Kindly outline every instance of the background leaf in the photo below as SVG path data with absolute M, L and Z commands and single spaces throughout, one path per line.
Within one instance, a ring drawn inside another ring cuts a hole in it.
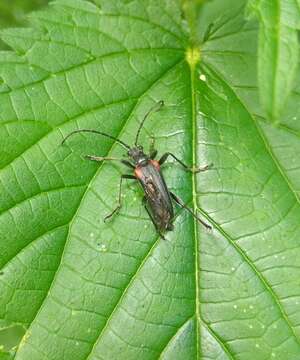
M 299 335 L 299 212 L 298 157 L 294 147 L 299 146 L 297 86 L 290 97 L 279 127 L 274 128 L 268 123 L 259 105 L 256 73 L 257 23 L 244 19 L 245 2 L 215 1 L 203 5 L 197 29 L 200 47 L 191 47 L 179 1 L 99 1 L 101 9 L 87 2 L 61 0 L 31 17 L 35 28 L 5 30 L 1 36 L 15 51 L 0 54 L 0 138 L 0 255 L 1 266 L 0 285 L 0 332 L 18 324 L 27 330 L 17 349 L 9 352 L 16 359 L 221 359 L 298 359 L 300 354 Z M 105 163 L 98 165 L 82 159 L 84 154 L 121 155 L 123 150 L 110 141 L 87 134 L 75 136 L 64 146 L 59 146 L 64 136 L 76 128 L 95 128 L 109 133 L 131 143 L 140 120 L 153 104 L 163 98 L 166 106 L 149 120 L 142 133 L 141 142 L 148 149 L 149 135 L 154 134 L 159 152 L 171 151 L 188 163 L 214 164 L 212 170 L 191 177 L 175 164 L 167 164 L 163 170 L 169 187 L 201 213 L 214 227 L 209 234 L 187 214 L 178 210 L 174 231 L 167 234 L 168 242 L 159 238 L 141 205 L 142 193 L 130 180 L 124 188 L 124 205 L 119 215 L 106 225 L 101 220 L 116 204 L 119 176 L 125 169 L 117 164 Z
M 261 102 L 268 117 L 272 121 L 279 122 L 288 97 L 294 85 L 298 63 L 298 55 L 299 51 L 298 42 L 298 35 L 297 31 L 300 27 L 300 4 L 298 0 L 277 0 L 271 2 L 267 0 L 251 0 L 249 3 L 249 10 L 257 13 L 260 23 L 258 51 L 258 75 L 259 91 Z
M 25 13 L 46 5 L 50 1 L 46 0 L 2 0 L 0 3 L 0 28 L 4 27 L 13 26 L 20 25 L 18 26 L 24 25 L 25 21 Z M 0 40 L 0 49 L 4 49 L 7 48 L 6 44 Z

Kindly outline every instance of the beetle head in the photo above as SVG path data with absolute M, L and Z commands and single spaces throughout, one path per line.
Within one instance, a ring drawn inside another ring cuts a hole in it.
M 132 148 L 128 151 L 128 155 L 133 161 L 135 165 L 142 165 L 142 166 L 148 162 L 148 156 L 144 153 L 143 148 L 141 145 L 139 145 Z

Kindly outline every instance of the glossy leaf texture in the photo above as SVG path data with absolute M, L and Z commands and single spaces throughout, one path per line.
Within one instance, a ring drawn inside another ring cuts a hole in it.
M 273 1 L 265 0 L 250 0 L 248 10 L 257 14 L 260 24 L 258 51 L 258 79 L 260 99 L 267 117 L 273 122 L 279 122 L 287 100 L 295 84 L 295 79 L 298 66 L 298 56 L 299 50 L 298 31 L 300 28 L 300 4 L 299 0 L 277 0 Z
M 2 347 L 2 357 L 20 360 L 103 359 L 300 359 L 300 347 L 299 226 L 299 120 L 297 85 L 292 92 L 278 127 L 271 126 L 259 104 L 256 70 L 258 29 L 257 23 L 244 18 L 246 2 L 218 0 L 204 4 L 196 33 L 204 42 L 197 48 L 190 48 L 187 22 L 182 17 L 180 2 L 163 0 L 98 1 L 100 8 L 85 1 L 59 0 L 45 10 L 32 15 L 33 28 L 4 30 L 2 37 L 15 51 L 0 53 L 0 187 L 0 335 L 17 326 L 27 329 L 21 341 L 14 348 Z M 132 144 L 139 123 L 148 109 L 159 100 L 164 100 L 166 106 L 148 120 L 141 135 L 141 144 L 148 150 L 152 134 L 160 155 L 169 150 L 189 164 L 214 164 L 209 171 L 192 176 L 170 160 L 162 169 L 168 186 L 214 227 L 209 233 L 186 213 L 176 208 L 175 230 L 167 233 L 167 242 L 158 237 L 141 203 L 143 195 L 137 184 L 129 179 L 124 186 L 123 208 L 109 223 L 103 223 L 103 217 L 116 206 L 120 174 L 129 171 L 117 163 L 96 163 L 85 160 L 83 155 L 120 156 L 125 152 L 113 141 L 90 134 L 76 135 L 62 146 L 62 138 L 75 129 L 88 128 L 104 131 Z

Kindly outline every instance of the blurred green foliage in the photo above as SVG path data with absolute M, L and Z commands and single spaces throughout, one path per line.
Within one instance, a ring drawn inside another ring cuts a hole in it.
M 0 0 L 0 28 L 12 27 L 25 25 L 26 21 L 26 14 L 31 11 L 36 10 L 48 4 L 50 0 Z M 7 45 L 0 40 L 0 49 L 7 49 Z

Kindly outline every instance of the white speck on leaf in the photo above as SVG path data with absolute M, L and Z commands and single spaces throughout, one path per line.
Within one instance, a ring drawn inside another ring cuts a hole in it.
M 106 252 L 107 250 L 107 248 L 105 244 L 101 244 L 100 247 L 100 252 Z

